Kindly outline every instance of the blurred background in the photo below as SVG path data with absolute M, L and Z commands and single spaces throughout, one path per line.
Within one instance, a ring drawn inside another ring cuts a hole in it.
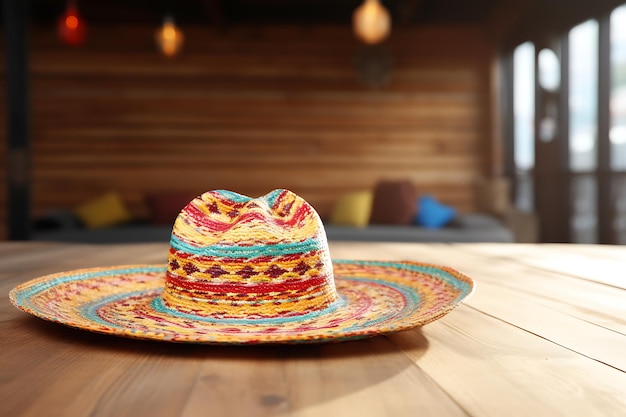
M 258 197 L 276 188 L 288 188 L 305 198 L 327 219 L 341 195 L 356 190 L 372 190 L 380 180 L 401 179 L 410 181 L 418 194 L 429 194 L 461 213 L 488 212 L 505 219 L 512 210 L 531 216 L 536 231 L 524 239 L 549 242 L 626 243 L 626 34 L 626 18 L 622 2 L 569 0 L 383 0 L 245 0 L 115 1 L 3 0 L 2 85 L 0 154 L 6 162 L 0 169 L 0 239 L 29 239 L 33 222 L 55 211 L 71 210 L 111 192 L 124 204 L 125 216 L 136 221 L 149 221 L 154 199 L 198 194 L 219 187 Z

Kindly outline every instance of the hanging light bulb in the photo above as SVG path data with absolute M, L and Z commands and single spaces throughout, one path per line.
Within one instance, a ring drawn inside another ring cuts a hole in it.
M 83 44 L 86 39 L 86 25 L 84 20 L 78 13 L 77 7 L 74 2 L 68 2 L 66 10 L 59 18 L 57 22 L 57 28 L 59 36 L 63 42 L 73 46 L 77 46 Z
M 390 15 L 386 8 L 377 0 L 366 0 L 353 12 L 353 29 L 356 37 L 365 43 L 370 44 L 376 44 L 381 42 L 387 38 L 391 30 L 391 20 Z
M 184 36 L 181 30 L 174 24 L 174 19 L 170 16 L 166 16 L 163 25 L 155 32 L 155 39 L 158 47 L 165 56 L 171 57 L 177 54 L 182 48 L 184 41 Z

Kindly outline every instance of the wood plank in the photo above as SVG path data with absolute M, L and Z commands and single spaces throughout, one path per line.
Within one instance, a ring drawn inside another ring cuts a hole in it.
M 180 415 L 195 416 L 206 415 L 207 408 L 220 415 L 274 415 L 285 412 L 295 416 L 312 416 L 327 412 L 374 412 L 378 415 L 409 416 L 417 414 L 429 416 L 469 416 L 433 380 L 384 337 L 348 343 L 305 346 L 269 346 L 238 348 L 157 343 L 104 336 L 68 328 L 31 317 L 11 307 L 5 296 L 0 304 L 2 316 L 0 338 L 11 363 L 3 363 L 5 389 L 1 390 L 0 415 L 26 416 L 41 415 L 43 406 L 47 415 L 98 416 L 114 415 L 119 416 L 143 415 L 162 416 Z M 96 245 L 16 243 L 1 245 L 0 254 L 4 261 L 0 270 L 2 292 L 25 278 L 19 274 L 36 275 L 46 269 L 67 269 L 124 263 L 166 262 L 167 244 L 146 244 L 110 245 L 105 252 Z M 418 333 L 410 348 L 424 352 L 429 344 Z M 225 401 L 234 389 L 238 401 Z M 28 362 L 36 364 L 23 370 L 21 364 Z M 28 395 L 31 401 L 24 403 L 24 395 Z
M 126 24 L 115 29 L 114 37 L 108 28 L 90 27 L 89 43 L 79 50 L 61 46 L 47 29 L 32 29 L 33 189 L 33 214 L 38 215 L 54 208 L 70 208 L 110 189 L 121 193 L 137 217 L 145 216 L 144 198 L 148 193 L 186 188 L 205 191 L 214 187 L 259 195 L 281 186 L 303 194 L 326 217 L 342 192 L 373 187 L 379 179 L 408 178 L 422 191 L 432 193 L 463 211 L 476 210 L 475 195 L 469 191 L 490 162 L 489 131 L 487 126 L 489 59 L 492 49 L 477 26 L 423 27 L 397 32 L 386 47 L 393 58 L 392 78 L 385 86 L 373 90 L 360 82 L 354 63 L 361 47 L 345 27 L 236 27 L 221 35 L 200 27 L 185 28 L 188 38 L 184 53 L 172 61 L 159 56 L 152 44 L 153 28 Z
M 529 330 L 511 325 L 491 316 L 467 306 L 462 306 L 441 320 L 424 327 L 423 332 L 431 347 L 424 352 L 415 351 L 410 345 L 415 335 L 409 331 L 388 337 L 423 369 L 471 415 L 484 417 L 541 415 L 560 416 L 571 416 L 572 410 L 577 414 L 588 416 L 621 416 L 626 408 L 626 399 L 623 395 L 623 388 L 626 383 L 626 373 L 592 360 L 580 360 L 581 355 L 553 342 L 538 337 Z M 587 375 L 594 375 L 591 380 Z
M 477 310 L 535 334 L 578 353 L 626 372 L 626 359 L 622 353 L 626 347 L 626 319 L 626 305 L 623 301 L 625 294 L 624 290 L 605 286 L 583 280 L 574 280 L 560 272 L 556 274 L 525 262 L 526 257 L 509 257 L 491 258 L 487 263 L 485 255 L 493 245 L 470 247 L 463 245 L 452 245 L 449 251 L 454 253 L 454 259 L 445 263 L 461 270 L 477 280 L 477 291 L 467 303 Z M 425 255 L 437 251 L 426 248 Z M 432 262 L 444 262 L 436 257 Z
M 568 274 L 572 276 L 626 290 L 626 278 L 618 272 L 623 259 L 620 246 L 602 245 L 563 245 L 542 245 L 543 250 L 538 254 L 526 245 L 500 248 L 496 246 L 488 246 L 489 250 L 506 257 L 518 259 L 520 263 L 537 269 Z M 603 268 L 598 270 L 597 259 L 602 259 Z M 533 255 L 529 256 L 530 251 Z
M 604 328 L 586 317 L 603 311 L 616 322 L 622 319 L 624 289 L 580 276 L 525 262 L 549 250 L 555 257 L 577 255 L 603 269 L 602 264 L 624 258 L 624 247 L 579 245 L 414 244 L 330 242 L 332 258 L 418 261 L 444 264 L 458 269 L 476 279 L 476 292 L 451 313 L 419 329 L 359 341 L 324 345 L 224 347 L 157 343 L 105 336 L 71 329 L 31 317 L 10 306 L 6 296 L 0 298 L 0 343 L 4 350 L 0 358 L 0 415 L 29 416 L 41 415 L 86 416 L 177 415 L 202 416 L 209 410 L 220 415 L 303 416 L 357 414 L 365 416 L 557 416 L 623 416 L 626 409 L 624 355 L 625 334 Z M 0 247 L 0 291 L 4 294 L 15 284 L 45 271 L 136 262 L 164 263 L 168 244 L 135 244 L 102 246 L 32 242 L 4 242 Z

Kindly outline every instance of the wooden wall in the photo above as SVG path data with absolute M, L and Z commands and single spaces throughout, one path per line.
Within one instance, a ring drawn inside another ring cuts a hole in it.
M 54 208 L 69 208 L 109 190 L 119 191 L 138 217 L 147 214 L 143 198 L 150 193 L 173 190 L 200 192 L 220 187 L 251 195 L 261 195 L 275 188 L 289 188 L 309 200 L 324 217 L 329 213 L 336 198 L 345 191 L 368 188 L 383 178 L 411 178 L 419 192 L 428 192 L 466 212 L 476 208 L 473 185 L 478 177 L 490 174 L 493 166 L 490 79 L 492 51 L 479 30 L 471 27 L 435 27 L 396 31 L 386 46 L 393 66 L 389 83 L 376 88 L 367 85 L 358 77 L 355 64 L 364 47 L 355 41 L 348 27 L 245 27 L 216 33 L 209 28 L 184 28 L 188 39 L 183 55 L 171 60 L 158 55 L 151 40 L 154 28 L 90 28 L 89 43 L 79 49 L 59 45 L 52 28 L 35 29 L 32 36 L 33 216 Z

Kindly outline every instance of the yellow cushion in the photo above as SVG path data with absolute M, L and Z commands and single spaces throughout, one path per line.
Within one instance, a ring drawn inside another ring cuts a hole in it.
M 131 216 L 119 195 L 115 192 L 111 192 L 89 201 L 76 208 L 76 214 L 82 221 L 86 227 L 91 229 L 108 227 L 129 221 Z
M 359 227 L 365 227 L 369 222 L 373 199 L 373 192 L 369 191 L 354 191 L 341 196 L 335 205 L 331 217 L 331 224 Z

